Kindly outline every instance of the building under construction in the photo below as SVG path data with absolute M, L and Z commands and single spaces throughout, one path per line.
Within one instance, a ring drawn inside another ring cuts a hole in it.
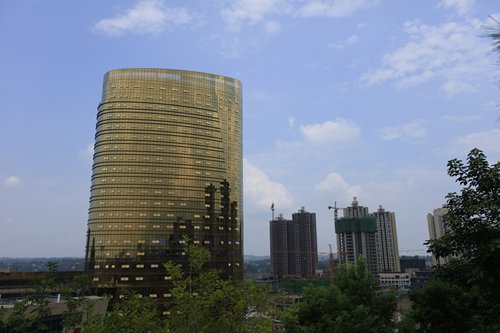
M 364 256 L 366 259 L 367 269 L 374 274 L 378 274 L 376 236 L 377 228 L 377 220 L 375 216 L 369 215 L 367 207 L 359 206 L 355 196 L 351 206 L 343 209 L 344 217 L 336 219 L 335 224 L 335 232 L 337 236 L 337 245 L 340 263 L 347 263 L 356 264 L 360 256 Z

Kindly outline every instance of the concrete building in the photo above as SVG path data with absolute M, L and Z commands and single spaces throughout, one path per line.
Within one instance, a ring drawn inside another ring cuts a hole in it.
M 69 311 L 68 300 L 59 295 L 55 296 L 51 296 L 41 299 L 47 303 L 46 307 L 43 311 L 47 313 L 37 320 L 32 319 L 39 313 L 36 313 L 40 305 L 35 302 L 29 301 L 24 311 L 25 316 L 33 320 L 32 325 L 42 324 L 47 328 L 43 330 L 36 329 L 36 327 L 32 327 L 28 332 L 46 332 L 69 333 L 78 333 L 85 332 L 82 327 L 83 322 L 87 319 L 84 315 L 86 310 L 85 305 L 81 305 L 76 309 L 70 309 L 73 311 L 77 310 L 83 314 L 80 318 L 80 323 L 75 325 L 72 329 L 64 328 L 63 322 L 65 314 Z M 91 310 L 93 315 L 100 316 L 104 316 L 107 311 L 109 299 L 105 297 L 91 296 L 85 296 L 84 301 Z M 22 297 L 14 299 L 0 299 L 0 313 L 2 313 L 3 318 L 8 320 L 11 315 L 19 316 L 19 309 L 16 309 L 16 305 L 23 301 Z M 0 327 L 0 332 L 4 333 L 19 332 L 19 326 L 5 324 Z
M 281 213 L 277 218 L 269 222 L 270 230 L 270 249 L 271 271 L 272 274 L 275 278 L 280 279 L 289 274 L 289 257 L 288 234 L 289 225 L 291 224 L 291 220 L 286 220 Z
M 383 288 L 389 288 L 393 287 L 397 289 L 411 289 L 411 280 L 410 282 L 411 275 L 407 273 L 379 273 L 378 277 L 379 277 L 380 286 Z
M 86 271 L 91 276 L 93 285 L 100 293 L 113 293 L 117 290 L 131 288 L 140 294 L 160 299 L 169 297 L 170 277 L 166 276 L 163 263 L 170 260 L 180 264 L 186 264 L 185 249 L 188 241 L 210 249 L 214 265 L 228 278 L 239 279 L 243 278 L 242 145 L 242 105 L 241 84 L 238 80 L 217 75 L 180 70 L 160 69 L 122 69 L 109 71 L 104 77 L 102 100 L 98 108 L 93 163 L 86 251 Z
M 316 217 L 315 213 L 307 212 L 303 206 L 297 213 L 292 214 L 292 220 L 285 220 L 281 214 L 276 220 L 270 221 L 270 241 L 272 274 L 279 279 L 285 276 L 313 276 L 316 274 L 317 262 L 317 245 L 316 222 Z
M 308 212 L 302 207 L 297 213 L 293 213 L 290 234 L 290 245 L 292 260 L 291 259 L 290 273 L 303 276 L 311 276 L 315 275 L 318 261 L 317 239 L 316 228 L 316 214 Z
M 440 238 L 444 235 L 449 231 L 446 225 L 443 220 L 443 218 L 448 212 L 448 208 L 444 205 L 440 208 L 434 209 L 432 214 L 430 213 L 427 214 L 427 218 L 429 234 L 429 240 L 435 240 Z M 449 261 L 450 257 L 444 258 L 436 258 L 433 254 L 432 259 L 433 265 L 441 265 L 445 264 Z
M 368 208 L 359 205 L 355 196 L 351 206 L 343 209 L 343 217 L 335 220 L 335 230 L 337 237 L 337 248 L 340 260 L 340 263 L 349 263 L 356 264 L 360 256 L 365 256 L 367 264 L 367 269 L 374 274 L 378 273 L 376 236 L 377 226 L 377 221 L 375 217 L 369 214 Z
M 397 234 L 395 213 L 386 211 L 380 204 L 378 211 L 371 214 L 376 217 L 377 223 L 376 241 L 377 249 L 377 253 L 378 273 L 393 273 L 400 272 L 399 251 Z
M 421 271 L 426 269 L 426 267 L 425 258 L 422 258 L 416 255 L 414 256 L 401 256 L 399 262 L 400 260 L 400 264 L 401 272 L 405 273 L 409 273 L 412 271 Z

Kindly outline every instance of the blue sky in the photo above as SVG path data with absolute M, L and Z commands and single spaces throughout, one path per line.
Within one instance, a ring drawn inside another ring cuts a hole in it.
M 446 161 L 464 157 L 473 146 L 483 149 L 492 163 L 500 160 L 500 122 L 497 55 L 489 55 L 490 41 L 483 37 L 485 27 L 495 25 L 490 15 L 500 21 L 500 6 L 493 0 L 382 1 L 372 0 L 237 0 L 194 1 L 139 0 L 77 1 L 50 0 L 4 1 L 0 2 L 0 97 L 2 101 L 0 128 L 0 256 L 82 256 L 84 250 L 96 109 L 100 100 L 103 74 L 112 68 L 149 67 L 184 69 L 213 73 L 237 78 L 243 82 L 244 107 L 244 210 L 245 254 L 269 255 L 270 206 L 273 201 L 277 212 L 289 217 L 302 206 L 317 214 L 318 244 L 320 253 L 335 243 L 332 212 L 327 209 L 335 200 L 340 207 L 349 205 L 354 195 L 373 212 L 380 205 L 396 214 L 400 254 L 424 254 L 423 242 L 428 238 L 426 214 L 444 203 L 445 194 L 458 188 L 446 174 Z

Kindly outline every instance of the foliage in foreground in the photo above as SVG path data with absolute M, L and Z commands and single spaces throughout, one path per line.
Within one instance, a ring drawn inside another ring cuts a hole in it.
M 483 152 L 474 148 L 468 155 L 467 164 L 462 161 L 455 159 L 448 162 L 448 174 L 456 180 L 463 187 L 459 193 L 454 192 L 447 195 L 447 206 L 449 211 L 444 219 L 451 231 L 440 239 L 428 241 L 429 250 L 439 257 L 457 256 L 457 258 L 435 269 L 433 280 L 424 291 L 412 294 L 413 308 L 405 322 L 413 321 L 414 332 L 432 333 L 445 332 L 500 332 L 500 161 L 490 166 Z M 406 332 L 412 332 L 409 328 Z
M 49 328 L 45 319 L 51 315 L 49 298 L 57 291 L 66 301 L 67 308 L 63 315 L 63 322 L 62 324 L 65 328 L 72 329 L 78 325 L 81 321 L 81 313 L 79 310 L 83 306 L 85 299 L 81 296 L 88 282 L 84 276 L 76 277 L 72 282 L 60 283 L 57 282 L 57 264 L 49 261 L 47 264 L 48 268 L 48 277 L 35 282 L 35 289 L 33 293 L 16 302 L 7 317 L 6 308 L 0 306 L 0 332 L 7 330 L 11 333 L 40 332 L 48 332 Z
M 166 271 L 172 278 L 172 303 L 168 305 L 169 316 L 161 320 L 155 300 L 134 294 L 127 294 L 114 305 L 112 309 L 103 315 L 96 315 L 92 305 L 84 296 L 74 297 L 76 289 L 57 285 L 51 276 L 41 282 L 36 294 L 16 303 L 14 310 L 7 318 L 0 307 L 0 332 L 3 325 L 8 325 L 9 333 L 40 332 L 46 332 L 47 328 L 42 319 L 51 315 L 47 296 L 55 290 L 68 290 L 64 298 L 68 306 L 62 322 L 63 328 L 71 329 L 81 324 L 86 333 L 106 333 L 110 332 L 133 333 L 188 332 L 192 333 L 231 332 L 271 332 L 274 320 L 278 316 L 276 308 L 272 302 L 273 297 L 268 290 L 250 283 L 245 284 L 222 279 L 217 270 L 207 268 L 210 261 L 210 254 L 207 249 L 190 244 L 186 249 L 188 260 L 186 270 L 179 265 L 169 262 L 165 264 Z
M 108 312 L 103 316 L 92 314 L 92 308 L 88 308 L 87 319 L 84 323 L 84 331 L 90 333 L 106 333 L 110 332 L 131 333 L 155 333 L 166 332 L 163 324 L 159 319 L 157 307 L 153 299 L 144 297 L 144 299 L 134 294 L 127 294 L 115 304 L 112 310 Z
M 166 262 L 165 267 L 167 273 L 172 279 L 173 287 L 171 291 L 172 301 L 168 306 L 168 314 L 164 320 L 160 320 L 156 304 L 152 299 L 139 297 L 132 294 L 122 299 L 104 316 L 90 316 L 84 324 L 84 331 L 94 333 L 117 332 L 148 332 L 152 333 L 167 332 L 183 333 L 240 332 L 271 332 L 275 314 L 268 291 L 252 284 L 244 285 L 240 283 L 222 279 L 218 271 L 214 269 L 207 269 L 210 259 L 210 254 L 207 249 L 190 244 L 185 251 L 188 259 L 186 268 L 172 262 Z
M 396 309 L 396 297 L 393 291 L 379 293 L 377 280 L 366 270 L 366 264 L 363 257 L 355 266 L 349 265 L 341 265 L 335 277 L 335 287 L 311 286 L 306 287 L 301 302 L 289 308 L 284 315 L 284 320 L 287 332 L 296 333 L 341 333 L 345 332 L 356 333 L 372 332 L 377 333 L 394 332 L 394 317 Z
M 166 325 L 173 332 L 179 333 L 188 332 L 271 332 L 276 310 L 272 303 L 272 298 L 268 290 L 250 283 L 245 285 L 239 283 L 221 279 L 218 271 L 205 268 L 210 260 L 210 253 L 204 248 L 189 244 L 186 253 L 189 257 L 188 273 L 182 270 L 181 266 L 170 262 L 165 265 L 167 272 L 173 279 L 172 297 L 173 301 L 169 309 L 171 314 L 166 318 Z

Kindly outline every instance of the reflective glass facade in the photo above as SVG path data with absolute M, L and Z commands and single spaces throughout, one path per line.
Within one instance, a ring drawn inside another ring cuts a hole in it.
M 159 69 L 121 69 L 108 72 L 104 78 L 102 101 L 98 106 L 86 252 L 86 268 L 93 281 L 93 286 L 100 289 L 130 287 L 145 295 L 168 298 L 169 279 L 163 267 L 164 261 L 173 260 L 181 264 L 185 262 L 185 235 L 193 242 L 210 249 L 215 266 L 229 278 L 241 279 L 243 267 L 242 220 L 242 114 L 241 83 L 237 80 L 221 76 L 190 71 Z

